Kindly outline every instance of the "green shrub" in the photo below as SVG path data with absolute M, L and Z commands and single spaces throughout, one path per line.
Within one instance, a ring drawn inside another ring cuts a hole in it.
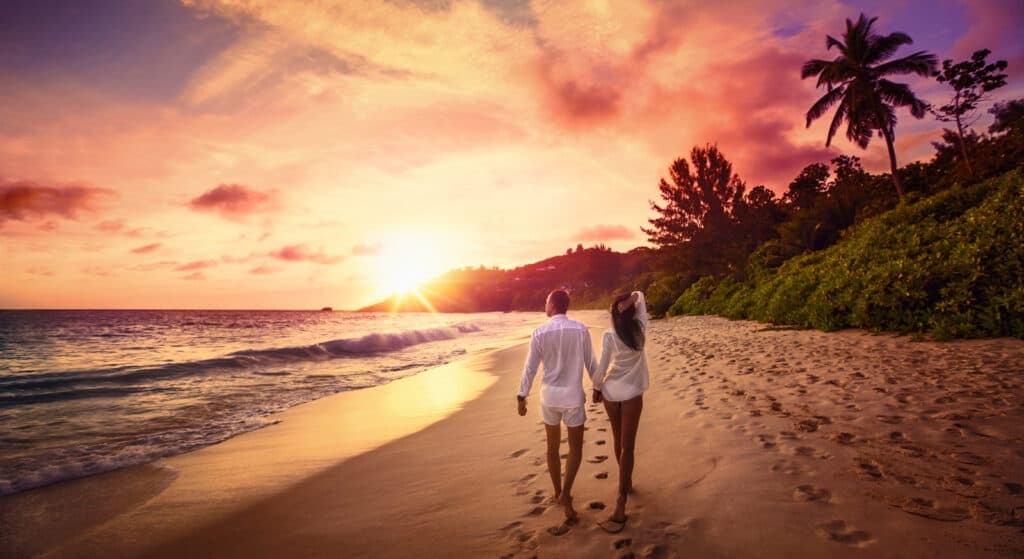
M 969 187 L 955 186 L 916 203 L 904 205 L 851 227 L 839 243 L 825 250 L 796 256 L 778 265 L 777 248 L 769 245 L 751 255 L 745 281 L 705 278 L 689 287 L 674 303 L 669 314 L 712 314 L 827 330 L 854 327 L 910 333 L 928 333 L 938 338 L 994 336 L 1024 337 L 1024 182 L 1018 172 L 1012 172 Z

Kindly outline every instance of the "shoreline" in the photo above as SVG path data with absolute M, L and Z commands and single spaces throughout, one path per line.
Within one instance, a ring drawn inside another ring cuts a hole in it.
M 634 492 L 626 509 L 630 519 L 624 532 L 610 536 L 595 525 L 611 512 L 617 475 L 603 408 L 588 403 L 583 461 L 573 494 L 582 522 L 561 538 L 545 532 L 561 520 L 560 507 L 551 505 L 536 391 L 530 396 L 527 417 L 516 416 L 513 398 L 527 346 L 519 342 L 448 365 L 490 383 L 441 420 L 287 483 L 274 482 L 260 495 L 243 496 L 234 507 L 207 518 L 191 507 L 156 507 L 191 470 L 223 468 L 243 454 L 226 443 L 216 459 L 182 468 L 164 492 L 125 504 L 126 512 L 45 557 L 177 557 L 189 555 L 228 557 L 533 557 L 618 557 L 630 552 L 639 557 L 783 557 L 804 556 L 905 558 L 1016 557 L 1024 548 L 1024 341 L 1009 339 L 933 342 L 855 331 L 837 332 L 766 330 L 759 323 L 708 317 L 683 317 L 651 322 L 648 351 L 651 374 L 638 440 Z M 331 437 L 315 428 L 295 431 L 317 444 L 331 445 Z M 599 339 L 605 317 L 574 315 L 591 327 L 592 339 Z M 49 503 L 54 507 L 86 501 L 80 490 L 78 499 Z M 375 416 L 372 410 L 356 414 L 362 424 Z M 318 425 L 326 415 L 310 412 L 311 425 Z M 226 478 L 208 490 L 223 494 Z M 251 452 L 269 451 L 250 440 Z M 40 530 L 39 538 L 57 537 Z
M 147 539 L 163 532 L 169 540 L 175 532 L 208 523 L 267 497 L 335 465 L 416 432 L 450 415 L 482 392 L 497 379 L 485 373 L 481 362 L 500 349 L 486 349 L 462 356 L 456 360 L 381 385 L 336 393 L 275 413 L 271 424 L 192 451 L 85 477 L 64 480 L 0 498 L 0 548 L 18 557 L 125 554 L 136 555 L 152 543 L 121 541 L 119 551 L 101 550 L 103 544 L 89 544 L 95 533 L 144 533 Z M 494 340 L 494 345 L 505 348 L 523 335 L 517 334 Z M 374 427 L 355 423 L 362 417 L 388 418 Z M 80 518 L 65 506 L 90 510 L 90 519 Z M 179 511 L 188 511 L 188 522 L 168 521 Z M 273 452 L 284 446 L 288 453 Z M 69 546 L 76 551 L 63 551 Z

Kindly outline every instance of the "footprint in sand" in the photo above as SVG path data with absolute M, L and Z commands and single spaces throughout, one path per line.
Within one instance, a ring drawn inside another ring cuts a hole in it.
M 608 477 L 608 472 L 600 472 L 593 476 L 597 479 L 607 479 Z
M 609 456 L 603 455 L 598 455 L 593 458 L 589 460 L 588 459 L 588 463 L 597 464 L 601 463 L 607 460 Z
M 855 530 L 851 527 L 843 520 L 832 520 L 818 526 L 818 533 L 832 541 L 858 547 L 862 547 L 874 541 L 872 537 L 868 532 L 861 530 Z
M 858 473 L 867 479 L 872 480 L 879 480 L 884 477 L 879 465 L 873 461 L 868 459 L 860 459 L 858 462 Z
M 816 502 L 827 503 L 831 501 L 831 493 L 828 489 L 817 488 L 812 485 L 800 485 L 793 490 L 793 500 L 805 502 Z
M 594 444 L 599 446 L 607 444 L 606 443 L 606 441 L 604 440 L 596 440 Z
M 834 439 L 837 443 L 844 445 L 848 445 L 853 444 L 856 438 L 854 434 L 846 432 L 841 432 L 835 436 Z
M 968 509 L 962 507 L 952 506 L 941 506 L 931 499 L 919 498 L 914 498 L 899 506 L 903 511 L 913 515 L 919 516 L 933 520 L 947 522 L 959 522 L 971 517 Z
M 599 501 L 591 501 L 587 503 L 587 508 L 593 510 L 602 510 L 606 508 L 606 506 L 603 502 Z
M 526 516 L 539 516 L 545 512 L 547 508 L 540 506 L 536 506 L 526 513 Z
M 528 449 L 520 449 L 513 452 L 506 457 L 509 459 L 514 459 L 519 457 L 528 452 Z

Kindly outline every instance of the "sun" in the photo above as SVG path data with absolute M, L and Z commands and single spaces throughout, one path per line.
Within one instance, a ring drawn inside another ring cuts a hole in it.
M 421 239 L 413 237 L 403 237 L 390 240 L 384 246 L 378 256 L 379 276 L 379 283 L 389 294 L 402 295 L 413 291 L 436 274 L 436 259 L 433 249 L 430 244 Z

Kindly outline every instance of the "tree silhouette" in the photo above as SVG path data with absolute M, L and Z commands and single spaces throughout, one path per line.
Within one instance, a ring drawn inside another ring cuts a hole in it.
M 693 147 L 690 157 L 694 167 L 684 158 L 677 158 L 669 168 L 670 181 L 660 179 L 659 190 L 664 206 L 650 201 L 651 207 L 661 216 L 648 220 L 653 228 L 641 228 L 652 243 L 662 247 L 679 247 L 704 232 L 718 232 L 727 229 L 732 220 L 732 209 L 744 194 L 745 185 L 732 170 L 732 165 L 718 149 L 716 145 L 708 144 L 703 148 Z
M 938 120 L 945 122 L 955 122 L 957 127 L 956 132 L 961 153 L 970 175 L 974 175 L 965 140 L 965 129 L 978 120 L 977 110 L 980 104 L 986 100 L 988 93 L 1006 84 L 1007 75 L 1001 72 L 1006 69 L 1008 63 L 1004 60 L 986 64 L 986 58 L 991 52 L 988 48 L 973 52 L 971 59 L 954 64 L 949 58 L 942 62 L 942 72 L 935 78 L 941 83 L 948 83 L 954 90 L 954 94 L 949 103 L 931 110 Z
M 813 163 L 805 167 L 800 173 L 789 185 L 788 190 L 783 197 L 783 201 L 787 203 L 795 211 L 805 210 L 810 208 L 818 197 L 825 192 L 830 172 L 828 165 L 821 163 Z
M 827 35 L 826 46 L 830 51 L 834 46 L 840 53 L 834 60 L 811 59 L 803 64 L 801 78 L 818 76 L 816 87 L 826 86 L 828 92 L 810 107 L 806 116 L 807 127 L 838 103 L 836 111 L 828 131 L 826 145 L 830 145 L 832 139 L 842 122 L 847 122 L 846 137 L 863 149 L 867 147 L 874 132 L 878 132 L 886 141 L 894 185 L 901 201 L 904 194 L 898 171 L 894 146 L 896 116 L 895 107 L 908 107 L 914 117 L 923 118 L 928 105 L 916 97 L 906 84 L 892 82 L 885 77 L 901 74 L 933 75 L 937 63 L 936 56 L 921 50 L 903 58 L 887 61 L 901 45 L 913 43 L 906 33 L 896 32 L 883 36 L 874 33 L 871 28 L 877 18 L 866 18 L 862 13 L 857 21 L 846 20 L 846 29 L 841 40 Z

